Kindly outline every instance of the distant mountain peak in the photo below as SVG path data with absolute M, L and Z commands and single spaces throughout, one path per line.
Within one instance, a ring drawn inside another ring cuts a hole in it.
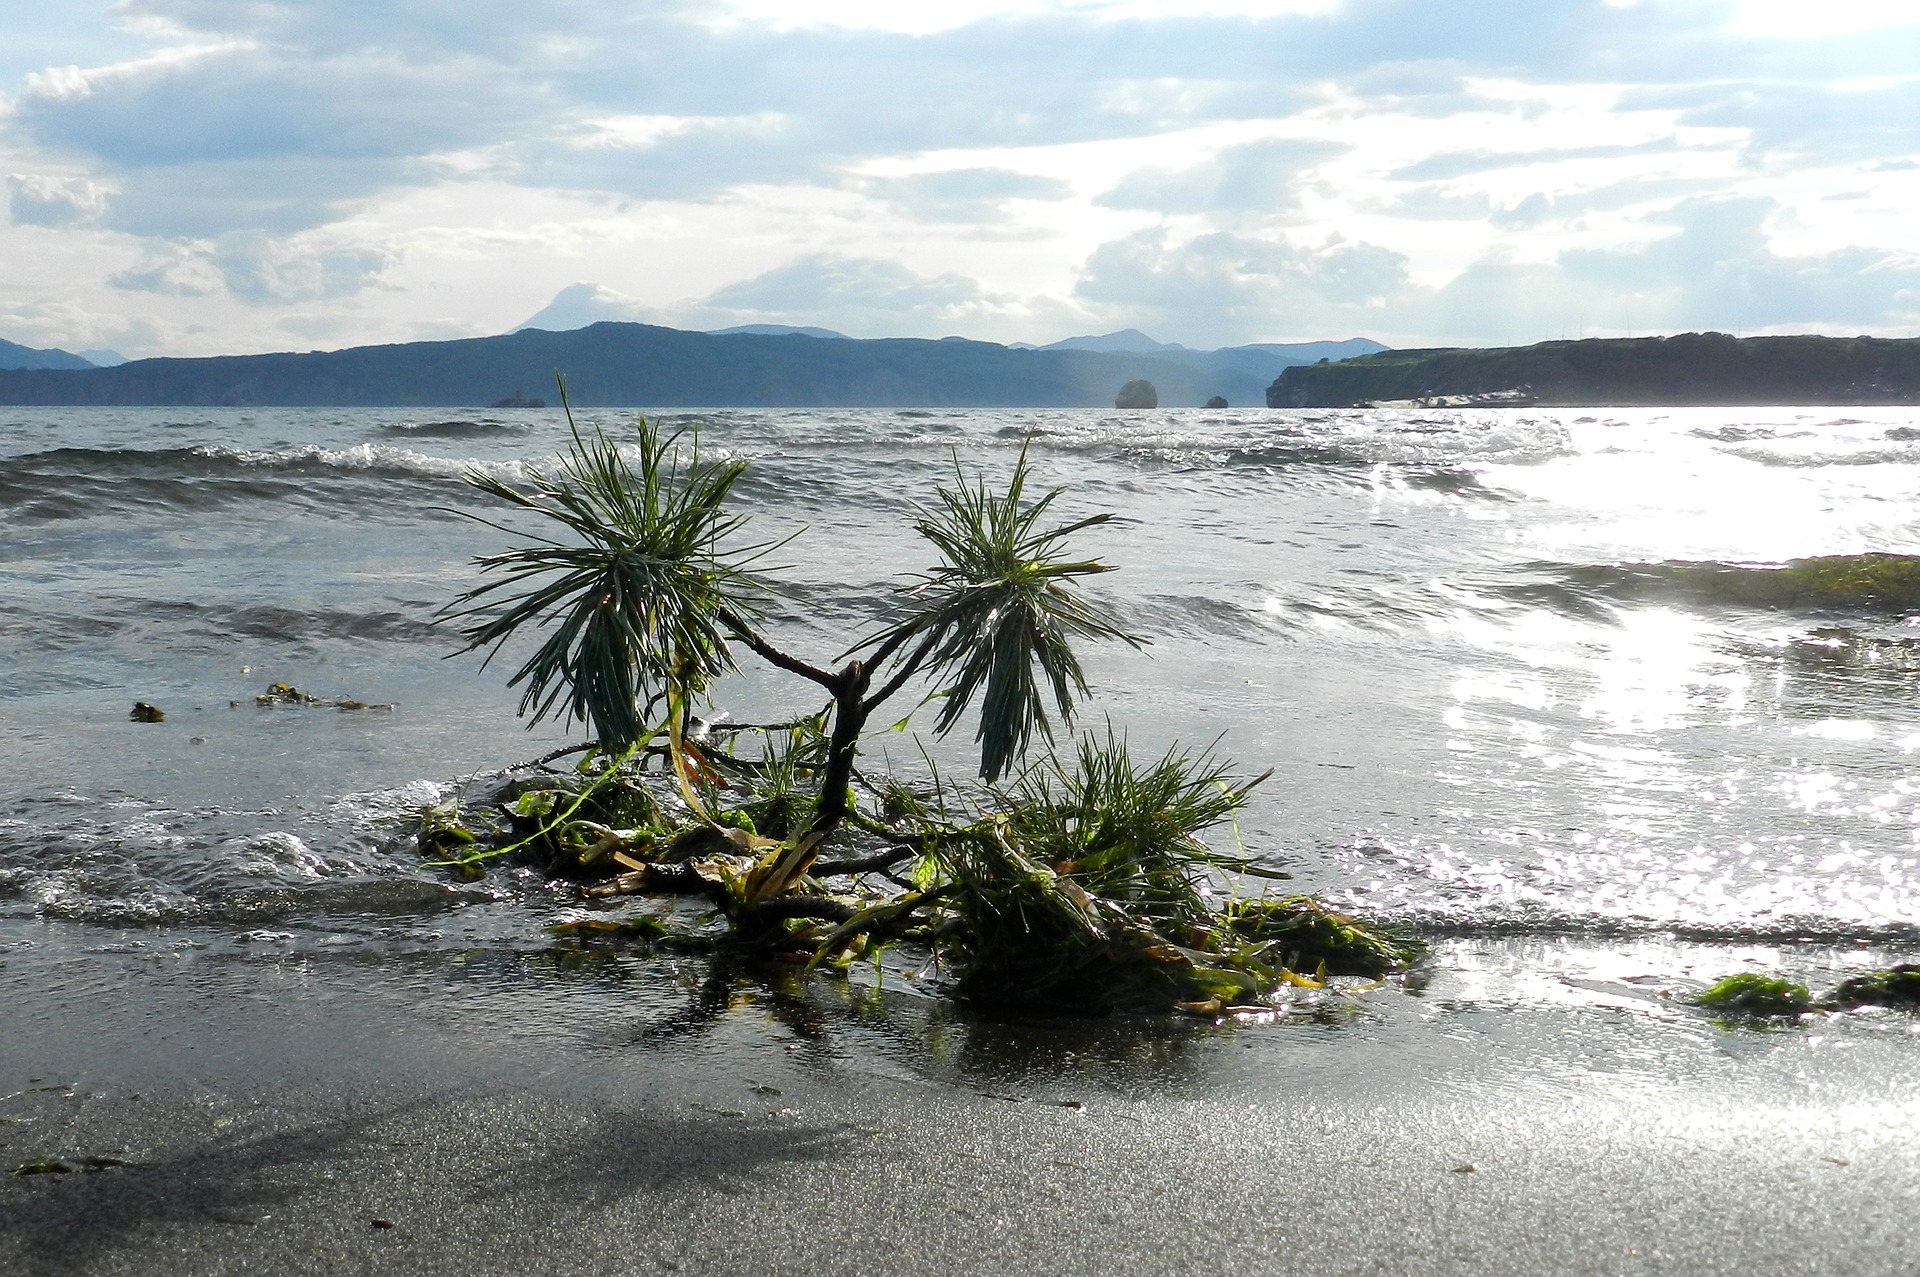
M 1128 328 L 1107 334 L 1070 337 L 1038 348 L 1053 350 L 1083 350 L 1101 353 L 1154 353 L 1188 350 L 1179 344 L 1159 342 L 1137 329 Z
M 561 289 L 546 306 L 511 331 L 534 329 L 557 332 L 570 331 L 588 327 L 597 322 L 645 322 L 643 305 L 636 299 L 595 283 L 578 282 Z
M 1288 343 L 1255 343 L 1229 349 L 1259 351 L 1309 362 L 1324 358 L 1334 362 L 1383 352 L 1392 348 L 1371 339 L 1357 337 L 1336 341 L 1319 341 Z

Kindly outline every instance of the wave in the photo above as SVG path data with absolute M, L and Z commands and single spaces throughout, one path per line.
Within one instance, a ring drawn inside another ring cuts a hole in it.
M 404 422 L 381 426 L 378 432 L 389 437 L 416 438 L 488 439 L 527 435 L 531 429 L 525 424 L 517 422 L 478 420 L 447 420 L 420 423 Z
M 1346 883 L 1324 891 L 1328 899 L 1357 913 L 1433 935 L 1492 937 L 1567 936 L 1602 938 L 1654 936 L 1700 942 L 1799 942 L 1911 944 L 1920 938 L 1914 907 L 1916 883 L 1894 857 L 1848 849 L 1826 856 L 1815 870 L 1742 870 L 1737 854 L 1696 863 L 1702 850 L 1694 844 L 1681 864 L 1640 847 L 1595 851 L 1543 844 L 1535 855 L 1515 854 L 1510 844 L 1481 851 L 1412 839 L 1402 845 L 1369 836 L 1342 847 Z
M 1536 564 L 1526 569 L 1534 580 L 1494 584 L 1491 594 L 1597 620 L 1615 603 L 1673 602 L 1800 613 L 1850 613 L 1889 616 L 1920 615 L 1920 555 L 1872 552 L 1791 559 L 1777 564 L 1678 560 L 1610 565 Z
M 486 884 L 455 883 L 422 868 L 405 832 L 407 816 L 444 795 L 445 787 L 423 782 L 389 791 L 350 796 L 314 818 L 288 828 L 260 828 L 279 821 L 277 812 L 209 808 L 182 810 L 156 806 L 124 795 L 86 796 L 70 793 L 25 800 L 12 818 L 0 818 L 0 900 L 34 916 L 112 926 L 144 927 L 213 924 L 309 923 L 339 917 L 384 918 L 428 917 L 500 897 Z
M 0 603 L 0 635 L 40 639 L 56 647 L 72 641 L 111 637 L 160 625 L 174 632 L 248 637 L 279 641 L 315 639 L 354 639 L 403 642 L 447 637 L 428 620 L 397 611 L 361 612 L 342 609 L 300 609 L 260 605 L 215 605 L 176 600 L 111 597 L 100 600 L 110 609 L 100 614 L 62 614 L 43 607 L 28 608 Z
M 522 463 L 436 457 L 393 446 L 365 443 L 341 449 L 308 446 L 272 451 L 220 448 L 114 449 L 58 448 L 0 460 L 0 508 L 16 519 L 33 522 L 117 515 L 131 509 L 194 510 L 247 501 L 334 505 L 336 498 L 316 489 L 315 480 L 368 480 L 438 485 L 454 483 L 476 469 L 512 481 L 525 475 Z M 411 508 L 419 508 L 417 491 L 406 497 Z

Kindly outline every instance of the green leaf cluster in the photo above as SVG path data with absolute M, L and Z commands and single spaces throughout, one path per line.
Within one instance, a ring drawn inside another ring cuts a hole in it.
M 1069 586 L 1075 579 L 1112 570 L 1098 560 L 1069 558 L 1063 553 L 1065 540 L 1076 532 L 1112 521 L 1105 512 L 1046 529 L 1040 522 L 1063 490 L 1055 489 L 1030 502 L 1023 500 L 1031 469 L 1024 445 L 1005 493 L 992 492 L 979 477 L 970 484 L 955 460 L 956 487 L 938 489 L 938 506 L 922 512 L 913 526 L 941 554 L 943 562 L 921 575 L 910 589 L 904 617 L 860 646 L 877 648 L 904 644 L 909 668 L 925 670 L 943 683 L 935 732 L 946 735 L 979 696 L 982 706 L 975 738 L 981 747 L 980 774 L 991 783 L 1006 774 L 1027 749 L 1036 730 L 1050 738 L 1049 701 L 1063 723 L 1071 723 L 1075 698 L 1089 694 L 1084 672 L 1072 646 L 1072 639 L 1119 639 L 1137 647 L 1143 641 L 1125 632 Z
M 522 545 L 475 560 L 497 578 L 461 594 L 445 615 L 464 622 L 465 651 L 487 649 L 489 663 L 510 636 L 527 627 L 549 630 L 544 640 L 509 679 L 509 686 L 525 686 L 519 712 L 537 722 L 554 715 L 590 724 L 604 748 L 622 749 L 649 735 L 647 712 L 677 693 L 696 699 L 718 677 L 735 668 L 722 612 L 751 613 L 752 582 L 746 565 L 767 546 L 726 547 L 745 519 L 722 508 L 745 467 L 740 461 L 706 462 L 692 437 L 684 469 L 679 456 L 680 433 L 664 436 L 642 417 L 637 423 L 633 462 L 602 431 L 584 437 L 569 415 L 572 439 L 555 471 L 531 470 L 526 491 L 482 471 L 470 472 L 467 481 L 483 492 L 560 527 L 571 539 L 511 528 L 471 515 L 522 539 Z

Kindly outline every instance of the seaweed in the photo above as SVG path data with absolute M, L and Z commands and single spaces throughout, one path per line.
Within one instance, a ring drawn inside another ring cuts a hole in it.
M 1693 999 L 1694 1004 L 1727 1013 L 1756 1017 L 1798 1016 L 1810 1012 L 1846 1012 L 1872 1007 L 1920 1010 L 1920 964 L 1898 964 L 1845 979 L 1832 993 L 1815 999 L 1806 986 L 1777 977 L 1748 972 L 1727 976 Z
M 283 706 L 306 708 L 331 708 L 348 711 L 369 710 L 390 711 L 396 707 L 390 703 L 369 703 L 350 698 L 326 698 L 309 695 L 286 683 L 273 683 L 265 692 L 254 697 L 254 703 L 258 706 L 268 708 Z M 241 702 L 233 701 L 230 706 L 238 706 Z
M 1828 1006 L 1841 1009 L 1853 1009 L 1869 1006 L 1899 1007 L 1920 1009 L 1920 964 L 1900 964 L 1847 979 L 1823 1003 Z
M 1333 975 L 1379 978 L 1405 969 L 1421 958 L 1425 947 L 1412 935 L 1367 924 L 1332 909 L 1310 896 L 1293 896 L 1231 901 L 1222 912 L 1223 924 L 1245 940 L 1277 946 L 1287 966 L 1297 970 L 1308 969 Z
M 1695 1005 L 1742 1016 L 1802 1016 L 1808 1012 L 1847 1012 L 1871 1006 L 1920 1010 L 1920 963 L 1903 962 L 1859 976 L 1846 977 L 1827 997 L 1813 997 L 1806 986 L 1778 976 L 1762 976 L 1757 972 L 1745 972 L 1724 978 L 1692 1000 Z
M 1725 1013 L 1761 1017 L 1778 1017 L 1797 1016 L 1813 1009 L 1812 999 L 1807 986 L 1778 977 L 1749 972 L 1743 972 L 1722 979 L 1698 995 L 1693 1001 L 1698 1005 Z

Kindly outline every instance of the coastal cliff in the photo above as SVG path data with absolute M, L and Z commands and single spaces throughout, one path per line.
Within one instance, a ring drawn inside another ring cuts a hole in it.
M 1265 393 L 1268 407 L 1350 407 L 1392 402 L 1457 400 L 1466 404 L 1533 403 L 1549 406 L 1879 404 L 1920 403 L 1920 339 L 1837 338 L 1810 336 L 1736 338 L 1722 333 L 1690 333 L 1667 337 L 1557 341 L 1522 347 L 1485 349 L 1455 348 L 1394 350 L 1347 361 L 1285 368 Z

